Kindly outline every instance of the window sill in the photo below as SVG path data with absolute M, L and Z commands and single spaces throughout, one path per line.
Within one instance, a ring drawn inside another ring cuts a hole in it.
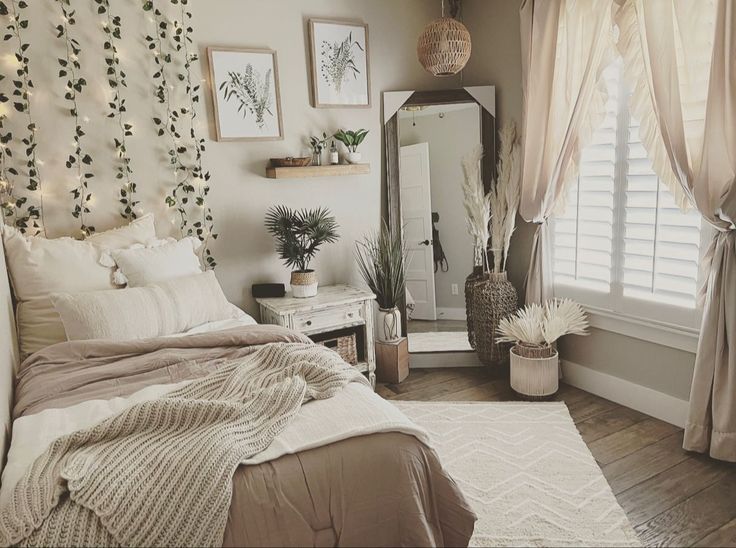
M 696 353 L 700 330 L 656 321 L 623 314 L 591 306 L 583 305 L 588 314 L 590 326 L 596 328 L 688 352 Z

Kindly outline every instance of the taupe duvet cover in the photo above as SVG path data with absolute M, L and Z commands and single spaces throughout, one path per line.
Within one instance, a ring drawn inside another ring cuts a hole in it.
M 442 468 L 435 452 L 410 435 L 397 433 L 381 433 L 352 438 L 256 465 L 239 467 L 233 479 L 233 494 L 224 544 L 231 546 L 458 546 L 467 544 L 472 533 L 475 516 L 456 485 Z M 32 356 L 23 364 L 16 389 L 15 417 L 36 413 L 44 409 L 66 407 L 82 401 L 129 395 L 149 385 L 175 382 L 205 376 L 221 363 L 247 355 L 263 344 L 275 342 L 305 342 L 303 335 L 275 326 L 248 326 L 218 332 L 179 337 L 120 342 L 80 341 L 54 345 Z

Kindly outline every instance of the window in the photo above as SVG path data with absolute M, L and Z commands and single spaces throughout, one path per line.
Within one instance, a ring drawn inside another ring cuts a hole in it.
M 590 145 L 583 150 L 578 179 L 570 184 L 564 211 L 553 217 L 554 273 L 555 294 L 574 298 L 595 310 L 692 329 L 699 326 L 699 312 L 696 306 L 701 239 L 701 215 L 695 210 L 685 213 L 678 208 L 671 194 L 654 173 L 640 139 L 638 122 L 628 112 L 630 92 L 625 87 L 620 60 L 605 69 L 604 76 L 609 95 L 604 121 L 596 132 Z

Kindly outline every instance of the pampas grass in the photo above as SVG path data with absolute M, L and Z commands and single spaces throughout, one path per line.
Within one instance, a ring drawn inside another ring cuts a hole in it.
M 512 121 L 503 125 L 500 131 L 500 143 L 498 173 L 498 179 L 491 192 L 491 211 L 492 215 L 491 224 L 491 239 L 494 258 L 494 272 L 505 271 L 511 238 L 514 231 L 520 196 L 520 160 L 519 156 L 520 146 L 515 125 Z
M 464 176 L 462 187 L 464 197 L 463 202 L 466 213 L 466 222 L 468 230 L 474 241 L 475 265 L 481 264 L 486 271 L 487 267 L 486 246 L 489 239 L 489 223 L 491 219 L 491 193 L 484 194 L 480 168 L 480 161 L 483 155 L 483 147 L 479 143 L 469 154 L 462 159 L 462 168 Z
M 498 180 L 492 185 L 489 193 L 485 195 L 481 176 L 480 161 L 483 155 L 482 145 L 477 145 L 470 154 L 463 158 L 462 165 L 464 176 L 463 189 L 468 231 L 473 236 L 476 256 L 476 265 L 480 259 L 485 268 L 487 258 L 485 250 L 489 240 L 493 254 L 493 272 L 497 273 L 505 271 L 520 198 L 520 145 L 515 124 L 511 122 L 503 125 L 500 131 L 500 144 L 498 174 Z
M 499 337 L 495 338 L 497 342 L 523 343 L 531 345 L 544 346 L 551 345 L 562 336 L 570 334 L 587 335 L 588 322 L 585 313 L 580 305 L 570 299 L 548 300 L 543 306 L 535 303 L 526 306 L 515 313 L 501 320 L 498 329 Z

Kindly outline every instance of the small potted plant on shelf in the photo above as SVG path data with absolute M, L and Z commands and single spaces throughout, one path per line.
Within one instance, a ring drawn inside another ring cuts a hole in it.
M 558 367 L 559 359 L 555 341 L 567 334 L 587 335 L 588 323 L 585 313 L 579 304 L 569 299 L 553 299 L 543 305 L 531 304 L 502 319 L 499 324 L 497 342 L 502 343 L 515 343 L 510 350 L 510 380 L 512 389 L 523 395 L 531 397 L 544 397 L 557 393 L 559 380 Z
M 362 158 L 362 154 L 357 151 L 358 146 L 363 142 L 368 133 L 368 130 L 362 129 L 355 131 L 350 130 L 346 131 L 341 129 L 333 136 L 348 148 L 348 163 L 355 164 L 360 162 Z
M 380 342 L 395 342 L 401 338 L 401 315 L 397 306 L 405 292 L 406 281 L 405 274 L 405 267 L 407 252 L 400 231 L 390 229 L 384 221 L 379 232 L 366 237 L 361 242 L 357 242 L 355 255 L 359 270 L 364 280 L 376 297 L 379 308 L 377 327 L 377 337 Z
M 309 139 L 309 143 L 312 150 L 312 165 L 318 166 L 322 166 L 322 153 L 325 147 L 327 142 L 332 136 L 328 136 L 324 131 L 321 138 L 318 136 L 311 136 Z
M 286 266 L 294 268 L 291 274 L 291 287 L 293 296 L 300 298 L 314 297 L 317 293 L 318 283 L 316 272 L 308 267 L 322 244 L 337 242 L 339 238 L 336 221 L 327 208 L 293 210 L 285 206 L 280 205 L 269 208 L 265 221 L 266 229 L 276 238 L 276 250 Z

